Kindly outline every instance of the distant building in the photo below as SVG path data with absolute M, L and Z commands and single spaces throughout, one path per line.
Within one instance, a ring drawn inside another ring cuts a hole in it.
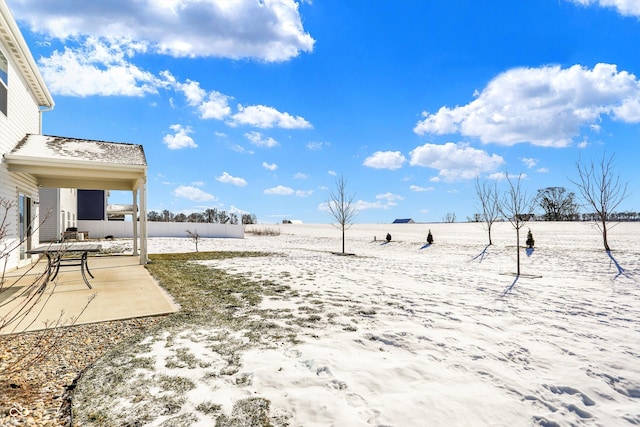
M 284 224 L 303 224 L 303 221 L 301 220 L 293 220 L 285 219 L 281 222 Z
M 416 222 L 411 218 L 407 218 L 405 219 L 395 219 L 393 222 L 393 224 L 413 224 Z

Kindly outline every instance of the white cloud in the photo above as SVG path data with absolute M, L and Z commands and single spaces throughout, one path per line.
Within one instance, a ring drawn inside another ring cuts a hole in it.
M 228 210 L 229 213 L 234 213 L 240 217 L 245 214 L 250 214 L 250 212 L 248 211 L 243 210 L 233 205 L 231 205 Z
M 267 62 L 285 61 L 297 56 L 302 52 L 311 52 L 315 41 L 304 29 L 296 0 L 233 0 L 191 0 L 169 1 L 145 0 L 136 1 L 122 0 L 98 1 L 55 1 L 23 0 L 12 4 L 12 10 L 18 20 L 28 23 L 31 29 L 59 39 L 69 39 L 87 36 L 104 38 L 123 37 L 133 40 L 144 41 L 152 51 L 179 57 L 208 56 L 231 58 L 253 58 Z
M 231 109 L 227 103 L 233 98 L 216 91 L 212 91 L 208 92 L 201 88 L 199 82 L 188 80 L 184 83 L 175 83 L 176 89 L 182 92 L 185 96 L 189 105 L 195 107 L 198 111 L 201 119 L 213 119 L 222 120 L 231 114 Z
M 273 171 L 277 170 L 278 167 L 277 164 L 274 163 L 270 164 L 266 162 L 263 162 L 262 165 L 265 169 L 267 169 L 271 171 Z
M 376 195 L 376 199 L 379 200 L 385 200 L 388 202 L 392 202 L 404 200 L 404 198 L 405 197 L 388 192 L 387 193 L 381 194 Z
M 520 160 L 524 163 L 527 168 L 531 169 L 537 165 L 538 161 L 537 159 L 531 158 L 521 158 Z
M 509 145 L 527 142 L 540 146 L 564 147 L 570 145 L 581 130 L 599 122 L 603 116 L 609 116 L 616 120 L 631 123 L 640 122 L 640 83 L 633 74 L 623 71 L 618 72 L 616 65 L 600 63 L 589 69 L 578 64 L 564 70 L 558 66 L 547 66 L 539 68 L 518 68 L 507 71 L 494 78 L 473 101 L 466 105 L 452 108 L 444 106 L 436 113 L 423 112 L 424 119 L 415 126 L 414 131 L 418 134 L 450 134 L 454 133 L 477 138 L 484 143 L 494 143 Z
M 375 195 L 376 201 L 372 202 L 361 200 L 356 201 L 354 205 L 356 210 L 359 211 L 369 209 L 389 209 L 392 207 L 397 206 L 397 201 L 404 200 L 404 197 L 389 192 L 382 194 Z
M 410 152 L 411 159 L 409 163 L 413 166 L 419 166 L 426 167 L 438 170 L 439 174 L 438 178 L 449 182 L 464 179 L 473 179 L 482 173 L 493 172 L 504 163 L 504 159 L 496 154 L 490 155 L 485 151 L 473 148 L 463 144 L 455 144 L 450 142 L 443 145 L 427 144 L 416 148 Z
M 297 198 L 298 197 L 308 197 L 312 195 L 314 191 L 310 190 L 296 190 L 295 194 Z
M 381 209 L 385 210 L 398 205 L 394 202 L 386 202 L 382 200 L 378 200 L 374 202 L 364 201 L 366 200 L 357 200 L 354 204 L 356 211 L 361 211 L 369 209 Z
M 192 128 L 188 126 L 184 127 L 179 124 L 170 125 L 170 129 L 175 132 L 173 135 L 169 134 L 164 136 L 163 141 L 168 147 L 170 149 L 180 149 L 189 147 L 192 148 L 198 147 L 194 140 L 188 135 L 193 132 Z
M 292 177 L 295 179 L 303 179 L 303 180 L 308 178 L 308 176 L 306 174 L 302 173 L 297 173 Z
M 200 118 L 220 120 L 231 117 L 227 124 L 233 126 L 240 124 L 264 128 L 306 129 L 313 126 L 303 118 L 280 112 L 273 108 L 260 105 L 246 107 L 238 106 L 239 110 L 234 116 L 228 102 L 234 98 L 214 90 L 207 91 L 200 87 L 200 83 L 189 79 L 181 83 L 168 71 L 162 71 L 157 76 L 141 69 L 131 62 L 134 55 L 146 51 L 146 44 L 119 39 L 102 40 L 87 38 L 84 46 L 73 48 L 66 47 L 63 53 L 56 51 L 49 57 L 39 59 L 39 66 L 51 92 L 56 95 L 83 97 L 95 95 L 104 96 L 141 96 L 158 93 L 159 89 L 172 89 L 183 94 L 188 104 L 196 109 Z M 278 144 L 270 138 L 258 143 L 263 146 L 273 146 Z M 173 98 L 169 98 L 171 106 L 175 107 Z
M 518 179 L 519 178 L 523 180 L 528 178 L 527 174 L 522 174 L 518 175 L 512 174 L 508 174 L 504 172 L 494 172 L 496 173 L 488 174 L 487 178 L 492 180 L 501 181 L 507 178 L 507 175 L 510 180 Z
M 323 202 L 318 204 L 317 209 L 318 211 L 330 213 L 331 212 L 329 208 L 329 206 L 327 202 Z
M 244 135 L 252 144 L 260 147 L 264 147 L 271 148 L 279 145 L 277 141 L 271 137 L 265 138 L 263 136 L 260 132 L 254 131 L 246 133 Z
M 390 193 L 376 195 L 376 201 L 372 202 L 363 200 L 358 200 L 353 203 L 353 206 L 356 211 L 357 212 L 370 209 L 380 209 L 384 210 L 389 209 L 397 205 L 396 200 L 404 200 L 404 197 Z M 318 205 L 318 210 L 323 211 L 329 212 L 328 204 L 325 202 Z
M 434 187 L 423 187 L 416 185 L 412 185 L 408 188 L 412 191 L 417 192 L 422 192 L 433 191 L 434 189 Z
M 640 2 L 636 0 L 569 0 L 575 3 L 583 5 L 588 6 L 592 4 L 598 5 L 602 7 L 609 8 L 614 8 L 622 15 L 629 16 L 633 16 L 640 17 Z
M 224 183 L 232 184 L 239 187 L 244 187 L 247 185 L 247 181 L 245 179 L 231 176 L 228 172 L 224 171 L 222 175 L 216 178 L 217 181 Z
M 183 93 L 186 98 L 189 105 L 193 106 L 197 106 L 202 102 L 206 95 L 206 91 L 200 87 L 200 83 L 192 80 L 188 80 L 184 83 L 176 83 L 177 88 Z M 175 78 L 171 78 L 174 82 L 175 82 Z
M 196 201 L 215 201 L 218 199 L 216 197 L 196 187 L 192 186 L 180 186 L 173 190 L 173 195 L 176 197 L 185 198 L 189 200 Z
M 288 113 L 279 111 L 272 107 L 261 105 L 254 105 L 246 107 L 238 104 L 238 112 L 233 115 L 229 125 L 247 125 L 263 129 L 277 127 L 287 129 L 306 129 L 313 128 L 311 124 L 303 118 L 299 116 L 294 117 Z
M 337 173 L 335 171 L 331 170 L 330 169 L 327 173 L 331 176 L 337 176 Z
M 323 142 L 308 142 L 306 146 L 308 150 L 315 151 L 319 151 L 330 145 L 329 143 Z
M 294 195 L 297 197 L 307 197 L 313 194 L 313 190 L 295 190 L 289 187 L 281 185 L 264 190 L 264 194 L 271 195 L 280 195 L 287 196 Z
M 231 149 L 236 152 L 242 154 L 248 154 L 253 155 L 254 153 L 254 151 L 250 150 L 248 150 L 244 147 L 240 145 L 236 144 L 231 146 Z
M 65 47 L 63 52 L 55 51 L 48 57 L 40 58 L 38 62 L 40 70 L 50 91 L 54 94 L 69 96 L 84 97 L 93 95 L 110 96 L 142 96 L 149 93 L 157 93 L 159 88 L 168 85 L 165 80 L 141 69 L 129 62 L 134 53 L 144 51 L 145 47 L 139 44 L 132 44 L 124 45 L 116 41 L 102 41 L 91 38 L 86 40 L 85 45 L 74 49 Z
M 377 151 L 372 155 L 366 158 L 363 163 L 365 166 L 378 169 L 386 169 L 395 170 L 401 168 L 406 160 L 405 156 L 398 151 Z
M 381 201 L 372 202 L 361 200 L 357 200 L 354 204 L 355 210 L 357 211 L 361 211 L 369 209 L 388 209 L 387 205 Z
M 279 186 L 270 188 L 264 190 L 264 194 L 271 195 L 291 195 L 295 194 L 295 190 L 289 187 L 288 187 L 280 185 Z
M 200 114 L 200 118 L 205 119 L 214 119 L 221 120 L 228 116 L 231 112 L 231 108 L 228 106 L 228 102 L 231 98 L 216 91 L 210 91 L 205 101 L 201 103 L 198 107 Z

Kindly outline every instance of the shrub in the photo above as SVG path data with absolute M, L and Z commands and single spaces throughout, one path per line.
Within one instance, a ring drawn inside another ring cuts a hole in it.
M 264 228 L 250 227 L 252 228 L 248 228 L 244 231 L 248 234 L 252 234 L 260 236 L 279 236 L 280 234 L 280 229 L 278 228 L 272 228 L 268 227 Z
M 526 244 L 528 249 L 529 248 L 533 248 L 535 244 L 535 241 L 532 234 L 531 230 L 529 228 L 527 235 Z

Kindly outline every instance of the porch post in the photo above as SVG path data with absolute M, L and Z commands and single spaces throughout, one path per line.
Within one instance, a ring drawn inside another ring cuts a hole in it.
M 138 255 L 138 225 L 137 212 L 138 214 L 137 205 L 137 189 L 133 189 L 133 211 L 132 216 L 133 238 L 133 255 L 136 256 Z
M 140 203 L 141 207 L 140 212 L 141 229 L 140 242 L 141 249 L 140 258 L 140 262 L 143 266 L 148 263 L 148 250 L 147 243 L 148 235 L 147 212 L 147 185 L 146 172 L 145 176 L 142 180 L 142 184 L 140 187 Z

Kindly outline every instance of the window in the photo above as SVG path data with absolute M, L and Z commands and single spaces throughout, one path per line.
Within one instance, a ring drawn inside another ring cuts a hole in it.
M 5 116 L 7 115 L 8 95 L 8 63 L 6 57 L 0 51 L 0 110 Z

